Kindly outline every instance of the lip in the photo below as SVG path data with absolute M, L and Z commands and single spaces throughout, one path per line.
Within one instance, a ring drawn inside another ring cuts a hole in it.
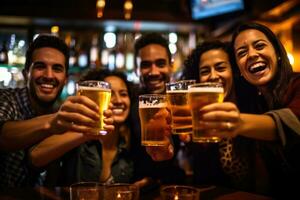
M 248 71 L 250 74 L 258 76 L 264 74 L 267 69 L 268 68 L 267 63 L 260 61 L 261 62 L 256 62 L 248 66 Z
M 54 85 L 50 84 L 38 84 L 38 86 L 39 90 L 43 93 L 49 94 L 53 92 L 54 91 L 56 87 Z

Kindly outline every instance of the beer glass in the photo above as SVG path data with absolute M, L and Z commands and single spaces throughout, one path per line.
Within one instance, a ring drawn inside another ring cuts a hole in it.
M 104 196 L 105 186 L 100 184 L 101 183 L 93 182 L 78 182 L 80 183 L 75 183 L 70 186 L 70 200 L 104 200 Z
M 219 142 L 221 139 L 215 130 L 211 130 L 205 129 L 198 123 L 201 121 L 202 115 L 200 111 L 200 109 L 204 106 L 209 104 L 218 102 L 222 102 L 224 97 L 224 91 L 223 86 L 221 83 L 211 82 L 204 82 L 206 83 L 202 83 L 191 85 L 189 86 L 188 93 L 188 101 L 191 108 L 192 113 L 193 135 L 192 140 L 193 138 L 193 142 L 201 142 L 199 143 L 211 142 L 216 143 L 214 142 Z
M 166 185 L 168 186 L 163 186 L 160 190 L 160 195 L 162 199 L 163 200 L 199 200 L 200 194 L 200 193 L 199 189 L 191 186 L 181 185 Z
M 119 183 L 115 183 L 117 184 L 106 185 L 105 191 L 104 194 L 104 199 L 107 200 L 138 200 L 139 198 L 139 188 L 133 184 Z
M 148 94 L 144 95 L 139 95 L 139 114 L 141 125 L 141 144 L 145 146 L 163 146 L 167 145 L 167 139 L 165 136 L 164 131 L 168 130 L 169 125 L 167 121 L 168 114 L 167 107 L 167 101 L 165 95 L 157 94 Z
M 182 80 L 172 83 L 167 83 L 166 86 L 167 98 L 168 102 L 168 106 L 170 109 L 172 118 L 171 119 L 172 134 L 185 134 L 192 133 L 192 125 L 191 112 L 187 99 L 188 86 L 194 84 L 195 84 L 196 80 Z
M 84 81 L 77 83 L 77 95 L 81 95 L 86 96 L 95 102 L 99 107 L 99 113 L 100 117 L 98 126 L 97 126 L 95 134 L 98 135 L 105 135 L 108 133 L 107 132 L 104 128 L 104 116 L 103 114 L 104 110 L 107 110 L 110 102 L 111 94 L 111 88 L 109 83 L 101 81 Z

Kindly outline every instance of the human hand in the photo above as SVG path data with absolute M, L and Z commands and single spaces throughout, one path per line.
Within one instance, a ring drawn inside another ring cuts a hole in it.
M 215 132 L 217 132 L 220 137 L 230 138 L 238 136 L 237 135 L 237 129 L 240 125 L 241 123 L 240 114 L 239 110 L 236 105 L 230 102 L 224 102 L 222 103 L 213 103 L 205 106 L 200 109 L 200 111 L 202 114 L 201 120 L 199 123 L 203 128 L 204 129 L 210 129 L 214 131 Z
M 83 96 L 69 96 L 64 102 L 61 106 L 58 112 L 54 113 L 49 123 L 50 128 L 53 133 L 60 133 L 64 132 L 68 130 L 84 133 L 93 132 L 93 128 L 97 127 L 100 117 L 98 113 L 99 109 L 98 105 L 93 101 L 87 97 Z

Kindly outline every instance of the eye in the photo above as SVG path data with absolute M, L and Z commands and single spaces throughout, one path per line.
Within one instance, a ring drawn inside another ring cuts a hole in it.
M 35 62 L 37 63 L 33 63 L 33 69 L 41 70 L 45 68 L 46 66 L 47 65 L 41 62 Z
M 258 43 L 255 45 L 255 49 L 260 50 L 261 50 L 267 45 L 265 44 L 261 42 L 262 43 Z
M 246 49 L 240 49 L 242 50 L 238 50 L 236 53 L 236 55 L 239 59 L 240 58 L 246 55 L 247 51 Z
M 124 97 L 128 97 L 129 95 L 128 96 L 128 91 L 124 91 L 126 90 L 120 92 L 120 96 Z
M 200 68 L 199 72 L 201 76 L 208 75 L 209 75 L 211 70 L 210 69 L 209 67 L 203 67 L 201 68 Z
M 52 66 L 52 69 L 56 72 L 60 72 L 58 73 L 63 72 L 65 71 L 65 69 L 62 65 L 56 64 Z
M 140 68 L 144 69 L 149 68 L 151 67 L 152 63 L 151 61 L 141 61 L 140 64 Z
M 221 72 L 226 71 L 227 70 L 227 66 L 225 64 L 221 64 L 219 65 L 218 65 L 215 67 L 216 71 Z
M 155 65 L 158 67 L 162 68 L 166 66 L 167 61 L 164 59 L 159 59 L 155 61 Z

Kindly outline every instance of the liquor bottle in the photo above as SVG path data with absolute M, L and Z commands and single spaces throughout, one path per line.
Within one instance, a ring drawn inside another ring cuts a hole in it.
M 3 41 L 2 46 L 0 50 L 0 64 L 8 64 L 8 51 L 6 45 L 6 41 Z

